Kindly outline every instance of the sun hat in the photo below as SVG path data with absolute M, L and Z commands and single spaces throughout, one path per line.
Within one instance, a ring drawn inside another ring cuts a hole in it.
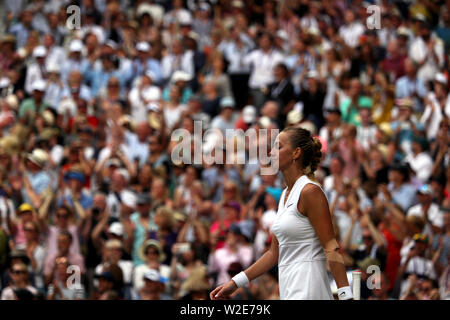
M 27 159 L 42 168 L 43 167 L 44 167 L 47 162 L 48 158 L 48 155 L 43 149 L 37 148 L 27 155 Z
M 208 282 L 207 277 L 207 271 L 206 267 L 202 266 L 198 266 L 200 267 L 195 267 L 191 272 L 188 278 L 183 282 L 181 290 L 185 292 L 191 292 L 208 291 L 212 288 Z
M 159 241 L 152 239 L 148 239 L 141 245 L 139 249 L 138 254 L 141 259 L 145 261 L 146 259 L 146 252 L 149 247 L 153 247 L 154 248 L 158 251 L 159 255 L 159 261 L 161 262 L 165 260 L 166 256 L 162 249 L 162 248 Z

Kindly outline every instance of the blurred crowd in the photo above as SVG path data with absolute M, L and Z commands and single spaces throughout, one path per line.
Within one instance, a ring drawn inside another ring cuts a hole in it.
M 321 139 L 323 159 L 315 175 L 327 195 L 336 233 L 351 281 L 351 270 L 362 269 L 361 299 L 450 299 L 450 167 L 449 140 L 450 95 L 449 91 L 450 1 L 436 0 L 315 1 L 299 0 L 186 0 L 4 0 L 0 6 L 1 26 L 0 39 L 0 299 L 124 299 L 133 300 L 208 299 L 208 292 L 249 266 L 269 248 L 272 239 L 269 230 L 275 217 L 284 183 L 281 174 L 261 175 L 260 168 L 267 164 L 250 159 L 248 149 L 235 151 L 231 160 L 245 157 L 245 165 L 234 161 L 193 164 L 172 160 L 171 153 L 184 136 L 173 132 L 180 127 L 193 134 L 195 123 L 202 123 L 202 130 L 253 129 L 282 129 L 288 126 L 302 126 Z M 279 299 L 276 267 L 233 295 L 233 299 Z M 367 27 L 368 5 L 379 6 L 380 30 Z M 215 139 L 211 139 L 201 147 L 204 153 L 212 151 Z M 270 144 L 271 140 L 257 136 L 257 145 Z M 66 11 L 69 5 L 77 5 L 80 11 Z M 338 291 L 330 273 L 330 287 Z M 236 144 L 243 136 L 232 136 Z

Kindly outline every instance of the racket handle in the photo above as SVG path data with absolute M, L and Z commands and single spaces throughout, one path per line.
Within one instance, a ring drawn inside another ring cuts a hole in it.
M 352 272 L 352 276 L 353 280 L 352 282 L 353 292 L 353 299 L 356 300 L 360 300 L 361 284 L 361 271 L 357 270 L 356 270 Z

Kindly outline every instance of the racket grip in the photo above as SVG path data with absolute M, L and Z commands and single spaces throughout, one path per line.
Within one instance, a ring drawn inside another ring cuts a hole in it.
M 353 299 L 356 300 L 360 300 L 361 284 L 361 271 L 357 270 L 356 270 L 352 272 L 352 276 L 353 280 L 352 282 L 353 292 Z

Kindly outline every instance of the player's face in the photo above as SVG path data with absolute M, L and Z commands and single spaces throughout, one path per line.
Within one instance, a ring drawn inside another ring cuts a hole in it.
M 278 161 L 280 170 L 283 170 L 290 166 L 293 162 L 293 150 L 289 142 L 289 138 L 287 133 L 281 132 L 277 137 L 275 141 L 274 146 L 270 153 L 271 161 Z

